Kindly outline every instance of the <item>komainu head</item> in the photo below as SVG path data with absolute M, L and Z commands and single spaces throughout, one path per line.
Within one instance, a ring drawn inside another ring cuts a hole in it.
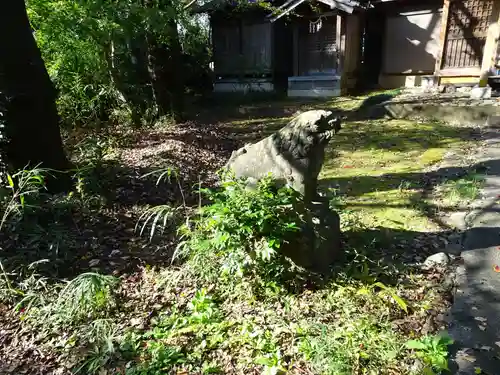
M 302 113 L 298 115 L 286 126 L 281 131 L 283 136 L 289 141 L 293 141 L 293 139 L 302 143 L 308 143 L 311 145 L 326 145 L 337 132 L 341 130 L 341 118 L 331 111 L 321 110 L 310 110 Z

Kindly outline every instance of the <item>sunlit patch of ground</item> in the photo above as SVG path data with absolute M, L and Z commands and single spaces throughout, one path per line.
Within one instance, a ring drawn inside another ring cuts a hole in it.
M 321 177 L 324 187 L 337 189 L 344 199 L 345 207 L 358 211 L 364 224 L 371 227 L 380 226 L 398 229 L 421 230 L 433 230 L 438 229 L 437 225 L 428 217 L 428 213 L 422 211 L 422 200 L 430 198 L 423 195 L 439 181 L 430 181 L 429 171 L 442 160 L 447 151 L 470 148 L 469 131 L 436 123 L 418 123 L 413 121 L 390 119 L 346 123 L 341 131 L 330 144 Z
M 363 225 L 370 227 L 381 227 L 422 231 L 434 231 L 439 229 L 439 225 L 430 216 L 426 206 L 431 191 L 438 190 L 440 185 L 446 182 L 449 190 L 451 182 L 440 178 L 438 173 L 428 174 L 433 167 L 437 167 L 449 150 L 461 150 L 465 152 L 474 146 L 471 140 L 472 129 L 455 127 L 435 122 L 419 122 L 407 120 L 381 118 L 358 121 L 344 121 L 342 130 L 337 134 L 328 147 L 324 167 L 320 176 L 322 189 L 331 189 L 342 198 L 344 207 L 357 212 Z M 285 125 L 291 119 L 291 115 L 274 117 L 259 117 L 229 121 L 224 125 L 234 132 L 235 137 L 245 142 L 256 141 Z M 286 109 L 285 113 L 294 113 L 311 109 L 324 109 L 339 110 L 348 114 L 359 108 L 365 100 L 378 95 L 390 95 L 391 92 L 384 91 L 356 97 L 344 97 L 300 103 L 289 101 L 277 103 L 277 107 Z M 470 195 L 477 194 L 477 184 L 467 188 L 468 184 L 461 184 L 460 191 Z M 459 199 L 457 193 L 451 192 L 455 200 Z M 446 207 L 455 203 L 443 201 Z

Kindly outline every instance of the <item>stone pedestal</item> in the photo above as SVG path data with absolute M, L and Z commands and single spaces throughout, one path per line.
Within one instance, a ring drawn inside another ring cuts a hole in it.
M 336 212 L 330 209 L 327 201 L 314 202 L 306 207 L 297 207 L 295 208 L 303 212 L 303 224 L 300 231 L 295 233 L 288 238 L 286 244 L 282 247 L 281 251 L 293 261 L 297 265 L 310 271 L 323 274 L 327 274 L 334 263 L 339 257 L 341 250 L 341 241 L 340 218 Z
M 315 97 L 319 98 L 326 97 L 335 97 L 341 95 L 341 77 L 337 75 L 311 75 L 307 76 L 296 76 L 288 78 L 288 97 Z
M 271 78 L 263 78 L 261 79 L 222 79 L 215 82 L 214 87 L 214 93 L 241 93 L 245 94 L 259 92 L 273 92 L 275 88 Z

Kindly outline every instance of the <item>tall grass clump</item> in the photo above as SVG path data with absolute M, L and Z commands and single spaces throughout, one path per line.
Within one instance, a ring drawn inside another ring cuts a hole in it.
M 73 319 L 77 319 L 83 317 L 95 316 L 100 312 L 110 307 L 114 300 L 114 296 L 113 292 L 114 288 L 118 283 L 118 279 L 112 276 L 92 272 L 88 272 L 80 275 L 69 282 L 62 290 L 57 301 L 58 310 L 64 311 L 65 315 Z
M 45 169 L 36 167 L 31 169 L 27 168 L 16 172 L 12 174 L 6 173 L 1 183 L 0 198 L 0 234 L 14 233 L 18 228 L 19 224 L 26 213 L 31 210 L 35 210 L 38 206 L 36 202 L 39 195 L 45 189 L 44 176 L 49 172 Z M 2 259 L 3 246 L 0 243 L 0 271 L 2 275 L 0 278 L 0 300 L 9 301 L 15 296 L 24 296 L 23 292 L 15 288 L 10 280 L 10 276 L 3 264 Z
M 49 171 L 36 167 L 31 169 L 26 169 L 18 171 L 12 174 L 6 173 L 6 180 L 2 185 L 2 192 L 0 197 L 1 201 L 1 213 L 0 230 L 2 230 L 9 219 L 16 220 L 20 219 L 26 210 L 35 208 L 34 198 L 39 195 L 40 192 L 45 189 L 44 175 Z

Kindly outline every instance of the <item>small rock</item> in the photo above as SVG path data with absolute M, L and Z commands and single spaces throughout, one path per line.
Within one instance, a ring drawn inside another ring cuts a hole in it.
M 476 360 L 476 358 L 471 355 L 467 354 L 466 354 L 462 356 L 461 357 L 461 358 L 468 361 L 469 362 L 474 363 Z
M 141 318 L 132 318 L 130 321 L 130 325 L 133 327 L 137 328 L 141 328 L 143 327 L 143 323 Z
M 453 85 L 445 85 L 444 88 L 444 93 L 449 94 L 454 94 L 456 91 L 456 87 Z
M 435 331 L 436 327 L 432 318 L 427 318 L 421 330 L 422 335 L 426 335 L 434 331 Z
M 491 96 L 492 92 L 491 87 L 487 86 L 488 87 L 482 87 L 476 86 L 474 87 L 473 87 L 470 93 L 471 100 L 472 99 L 487 99 L 491 98 Z
M 468 93 L 470 92 L 472 88 L 469 86 L 464 86 L 462 87 L 458 87 L 456 91 L 460 93 Z
M 495 100 L 489 99 L 485 100 L 484 100 L 479 103 L 479 105 L 488 106 L 492 106 L 495 102 Z
M 465 218 L 467 214 L 468 213 L 463 211 L 459 211 L 453 213 L 448 217 L 447 222 L 449 225 L 454 227 L 460 230 L 462 230 L 466 229 L 466 225 Z
M 455 275 L 453 274 L 448 274 L 444 276 L 444 281 L 443 279 L 442 285 L 445 290 L 451 290 L 455 285 Z
M 427 258 L 424 262 L 424 266 L 429 267 L 437 265 L 444 266 L 449 264 L 450 260 L 449 256 L 445 253 L 444 252 L 440 252 L 432 255 Z
M 99 259 L 91 259 L 93 260 L 89 261 L 89 265 L 90 267 L 94 267 L 98 265 L 100 261 Z
M 418 359 L 415 359 L 411 367 L 411 373 L 420 373 L 423 371 L 424 367 L 424 365 L 422 361 Z

